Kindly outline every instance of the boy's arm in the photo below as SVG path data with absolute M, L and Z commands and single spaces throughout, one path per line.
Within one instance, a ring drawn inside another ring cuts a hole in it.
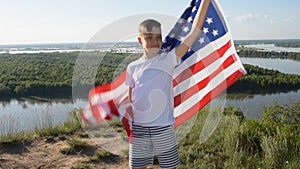
M 128 95 L 130 103 L 132 103 L 132 88 L 130 87 L 129 86 Z
M 211 0 L 202 0 L 198 11 L 196 15 L 190 32 L 176 49 L 176 53 L 177 57 L 182 58 L 187 52 L 192 45 L 200 35 L 202 30 L 203 25 L 208 9 L 209 5 Z

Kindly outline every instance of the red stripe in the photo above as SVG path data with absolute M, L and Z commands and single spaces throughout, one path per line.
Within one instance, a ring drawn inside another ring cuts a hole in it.
M 99 86 L 96 87 L 91 90 L 90 91 L 89 96 L 93 95 L 97 93 L 103 92 L 107 92 L 115 89 L 124 83 L 126 78 L 126 71 L 125 71 L 121 73 L 122 74 L 118 76 L 113 82 L 109 83 Z
M 91 109 L 93 113 L 93 115 L 97 122 L 98 121 L 103 120 L 101 117 L 100 112 L 97 106 L 98 105 L 93 105 L 92 106 L 91 101 L 94 95 L 96 95 L 102 92 L 107 92 L 115 89 L 124 83 L 126 76 L 126 71 L 125 71 L 120 75 L 111 83 L 106 84 L 104 85 L 98 86 L 90 90 L 89 95 L 89 102 Z M 119 113 L 113 101 L 114 100 L 110 100 L 109 102 L 109 106 L 111 110 L 111 112 L 105 119 L 111 119 L 111 115 L 110 114 L 113 113 L 114 115 L 118 115 Z
M 123 127 L 125 130 L 127 134 L 129 142 L 131 142 L 132 134 L 132 132 L 130 128 L 129 120 L 125 117 L 123 117 L 122 120 Z
M 120 105 L 116 106 L 118 105 L 113 101 L 115 100 L 112 100 L 108 102 L 109 106 L 111 110 L 111 115 L 115 115 L 115 116 L 119 117 L 119 112 L 117 107 L 120 107 L 118 106 Z
M 225 69 L 235 62 L 236 59 L 234 54 L 229 57 L 220 65 L 216 71 L 215 71 L 210 75 L 206 78 L 201 81 L 190 88 L 174 97 L 174 107 L 176 107 L 180 104 L 185 101 L 193 95 L 207 86 L 207 85 L 210 81 L 210 80 L 214 78 L 219 74 Z M 192 76 L 191 79 L 193 78 Z
M 207 56 L 191 66 L 180 73 L 177 77 L 173 79 L 173 85 L 174 87 L 178 84 L 187 79 L 192 75 L 202 70 L 209 65 L 219 59 L 224 56 L 225 52 L 231 47 L 231 41 L 229 40 L 226 44 L 217 50 L 213 52 Z
M 83 120 L 85 124 L 90 124 L 90 123 L 85 116 L 85 115 L 82 108 L 80 108 L 80 115 Z
M 129 122 L 131 122 L 128 120 L 133 118 L 133 111 L 131 106 L 130 106 L 126 108 L 126 112 L 123 118 L 122 119 L 123 126 L 128 136 L 128 141 L 131 142 L 132 137 L 132 133 Z
M 119 111 L 118 110 L 119 106 L 125 103 L 126 101 L 127 103 L 128 97 L 124 98 L 126 99 L 121 100 L 121 102 L 120 103 L 116 103 L 115 100 L 116 99 L 112 99 L 107 102 L 110 109 L 110 112 L 105 119 L 108 120 L 112 119 L 113 116 L 115 116 L 119 117 L 120 115 Z M 96 105 L 92 105 L 89 99 L 89 103 L 94 117 L 97 121 L 104 120 L 101 118 L 100 111 L 97 104 Z
M 92 113 L 93 113 L 93 115 L 97 122 L 101 120 L 104 120 L 100 118 L 102 117 L 101 116 L 98 108 L 97 105 L 90 105 Z
M 230 86 L 236 81 L 244 74 L 242 69 L 240 69 L 235 72 L 231 74 L 228 78 L 211 91 L 204 96 L 201 100 L 185 112 L 182 114 L 176 117 L 176 119 L 174 125 L 176 127 L 180 125 L 190 118 L 200 110 L 208 103 L 214 98 Z

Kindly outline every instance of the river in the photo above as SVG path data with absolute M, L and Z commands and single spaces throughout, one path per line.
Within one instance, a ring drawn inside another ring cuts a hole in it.
M 13 99 L 6 101 L 0 101 L 0 125 L 1 129 L 0 136 L 5 134 L 33 130 L 45 126 L 51 126 L 65 122 L 68 118 L 68 113 L 75 108 L 79 108 L 86 105 L 87 101 L 82 99 L 72 100 L 62 100 L 42 101 L 26 99 Z M 276 101 L 281 104 L 286 104 L 292 101 L 300 101 L 300 90 L 297 91 L 291 91 L 287 93 L 282 93 L 259 95 L 261 94 L 251 95 L 235 95 L 227 94 L 225 105 L 237 107 L 241 109 L 246 117 L 251 118 L 260 118 L 264 107 L 272 104 L 272 101 Z M 298 61 L 275 59 L 246 58 L 241 58 L 242 62 L 271 69 L 275 69 L 285 73 L 300 74 L 300 62 Z

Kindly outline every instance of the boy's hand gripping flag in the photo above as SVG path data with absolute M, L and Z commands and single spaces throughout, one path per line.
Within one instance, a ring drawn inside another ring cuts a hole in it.
M 174 107 L 175 127 L 183 123 L 194 115 L 213 99 L 230 86 L 246 73 L 246 72 L 236 52 L 232 37 L 223 14 L 220 8 L 217 0 L 212 0 L 209 7 L 203 27 L 201 35 L 188 52 L 183 58 L 181 64 L 175 68 L 175 72 L 173 77 L 174 99 Z M 127 132 L 129 137 L 131 136 L 131 123 L 132 112 L 128 97 L 128 86 L 125 85 L 126 71 L 116 78 L 113 82 L 104 85 L 98 86 L 90 90 L 88 104 L 86 108 L 81 110 L 81 116 L 85 123 L 92 125 L 96 125 L 103 120 L 109 120 L 115 116 L 120 117 Z M 163 43 L 162 50 L 166 52 L 171 50 L 180 44 L 182 39 L 188 34 L 191 29 L 192 23 L 202 0 L 192 0 L 190 4 L 170 32 Z

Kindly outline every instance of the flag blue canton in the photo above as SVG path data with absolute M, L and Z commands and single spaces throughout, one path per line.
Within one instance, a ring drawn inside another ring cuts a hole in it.
M 202 32 L 200 36 L 194 43 L 189 51 L 185 55 L 182 59 L 183 61 L 194 53 L 208 44 L 225 35 L 228 30 L 225 23 L 224 19 L 220 13 L 219 9 L 216 9 L 214 2 L 212 1 L 209 7 L 203 26 Z M 190 31 L 196 14 L 197 14 L 201 1 L 202 0 L 193 0 L 190 4 L 186 9 L 183 14 L 177 22 L 174 27 L 168 35 L 165 40 L 162 47 L 162 51 L 170 51 L 175 47 L 179 45 L 184 38 Z

